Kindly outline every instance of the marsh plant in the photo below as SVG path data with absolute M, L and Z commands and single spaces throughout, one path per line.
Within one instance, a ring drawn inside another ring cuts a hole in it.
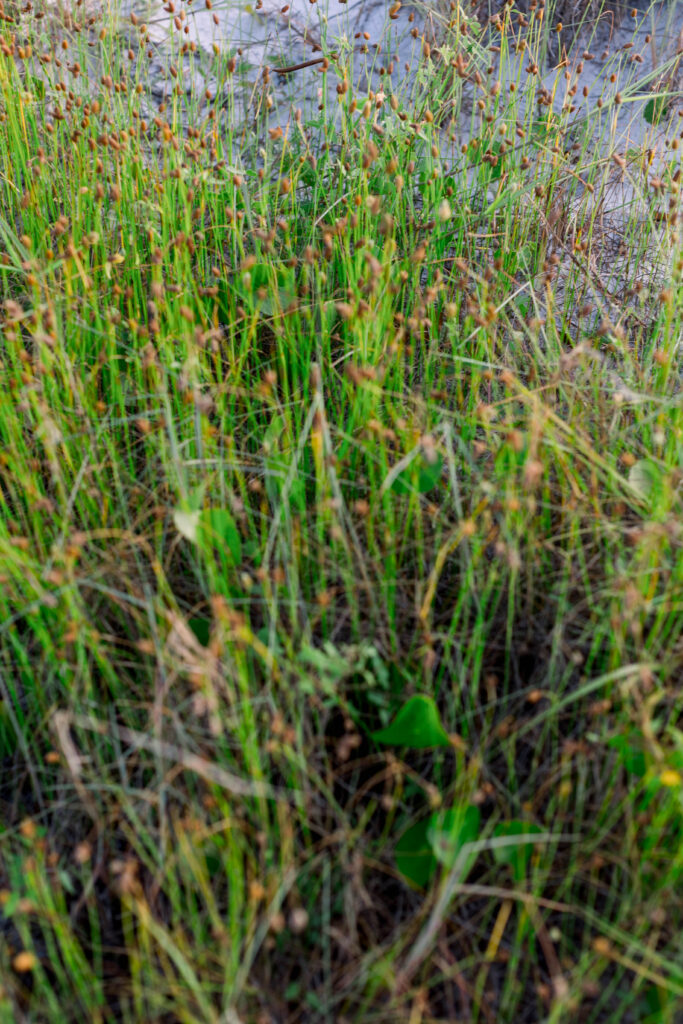
M 200 51 L 185 33 L 190 4 L 167 3 L 173 43 L 163 97 L 152 89 L 147 25 L 134 15 L 124 26 L 74 4 L 67 17 L 5 2 L 0 23 L 0 724 L 0 1019 L 25 1022 L 546 1021 L 680 1021 L 682 994 L 683 733 L 680 728 L 683 645 L 680 167 L 676 53 L 641 85 L 630 74 L 640 50 L 622 53 L 598 89 L 584 88 L 581 63 L 547 56 L 558 31 L 550 6 L 432 9 L 427 34 L 409 7 L 387 12 L 417 36 L 410 70 L 379 54 L 363 90 L 352 67 L 367 40 L 315 56 L 321 88 L 314 106 L 286 105 L 267 68 L 252 95 L 247 128 L 236 115 L 241 54 Z M 619 146 L 614 133 L 619 108 L 649 109 L 645 147 Z M 637 30 L 648 11 L 625 12 Z M 612 195 L 624 194 L 615 223 Z

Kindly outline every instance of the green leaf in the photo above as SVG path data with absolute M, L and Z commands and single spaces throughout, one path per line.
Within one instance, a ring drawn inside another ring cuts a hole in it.
M 5 700 L 0 699 L 0 758 L 6 757 L 14 753 L 17 746 L 17 736 L 12 723 L 12 717 L 10 713 L 9 708 Z
M 407 746 L 417 749 L 450 746 L 449 738 L 441 722 L 438 710 L 432 698 L 424 695 L 417 695 L 410 698 L 399 711 L 391 724 L 385 728 L 372 733 L 372 738 L 383 744 L 399 746 Z
M 318 1013 L 320 1018 L 325 1015 L 326 1005 L 325 1003 L 325 1007 L 320 999 L 313 991 L 310 991 L 306 994 L 305 999 L 306 1003 L 310 1006 Z
M 434 875 L 440 863 L 449 871 L 454 866 L 463 848 L 478 838 L 480 825 L 480 813 L 478 807 L 469 806 L 436 812 L 407 829 L 400 837 L 395 848 L 395 857 L 398 870 L 407 880 L 420 887 L 426 886 Z M 470 872 L 478 853 L 472 852 L 465 860 L 462 871 L 462 880 Z
M 530 839 L 520 840 L 519 844 L 496 846 L 492 847 L 493 857 L 497 864 L 510 866 L 514 880 L 519 883 L 525 879 L 527 866 L 533 851 L 533 844 Z M 513 820 L 497 825 L 493 833 L 493 838 L 504 838 L 541 833 L 541 829 L 536 825 L 520 820 Z
M 3 905 L 3 916 L 7 918 L 11 917 L 17 910 L 21 899 L 21 893 L 12 891 Z
M 437 869 L 438 863 L 431 847 L 428 837 L 428 833 L 432 820 L 431 816 L 407 829 L 400 837 L 395 848 L 395 857 L 398 870 L 407 880 L 419 887 L 425 887 Z
M 271 419 L 267 428 L 263 436 L 263 446 L 264 450 L 267 455 L 279 450 L 281 440 L 285 432 L 285 423 L 283 417 L 276 413 Z
M 428 837 L 434 855 L 438 862 L 450 870 L 455 864 L 464 846 L 477 840 L 479 834 L 481 815 L 478 807 L 471 805 L 433 814 L 428 832 Z M 463 880 L 472 868 L 477 856 L 475 851 L 466 857 L 462 872 Z
M 73 880 L 69 872 L 63 869 L 58 871 L 58 877 L 65 891 L 70 894 L 74 894 L 76 890 Z
M 616 735 L 610 738 L 607 742 L 608 746 L 618 751 L 619 757 L 626 771 L 641 779 L 645 777 L 647 770 L 646 758 L 642 746 L 642 734 L 634 730 L 629 733 Z
M 211 623 L 209 619 L 200 617 L 193 617 L 188 622 L 189 626 L 197 640 L 203 647 L 208 647 L 210 639 Z
M 227 509 L 217 508 L 210 508 L 201 511 L 198 532 L 198 541 L 203 550 L 207 552 L 216 550 L 233 565 L 237 565 L 241 560 L 241 539 L 233 517 Z
M 391 486 L 391 490 L 398 494 L 408 494 L 416 491 L 422 495 L 432 490 L 442 476 L 443 458 L 439 453 L 431 462 L 423 456 L 418 457 L 396 477 Z
M 657 96 L 651 98 L 647 103 L 643 111 L 643 117 L 649 125 L 654 125 L 661 121 L 666 112 L 669 96 Z

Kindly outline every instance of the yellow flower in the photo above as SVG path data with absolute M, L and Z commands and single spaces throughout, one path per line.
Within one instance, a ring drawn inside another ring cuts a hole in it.
M 671 769 L 666 769 L 660 773 L 659 780 L 662 785 L 673 788 L 682 784 L 683 780 L 679 772 L 678 771 Z

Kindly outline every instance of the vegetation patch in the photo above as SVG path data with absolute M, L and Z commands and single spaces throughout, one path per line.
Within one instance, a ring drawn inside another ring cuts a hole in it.
M 683 324 L 677 56 L 661 69 L 667 106 L 635 80 L 583 96 L 581 71 L 561 64 L 552 92 L 545 81 L 551 9 L 505 5 L 490 18 L 454 3 L 433 15 L 410 74 L 387 62 L 363 88 L 353 74 L 354 51 L 323 53 L 315 108 L 286 107 L 267 71 L 253 109 L 253 146 L 237 118 L 239 54 L 193 50 L 177 3 L 176 54 L 163 95 L 153 93 L 146 25 L 133 15 L 125 36 L 77 5 L 65 24 L 5 4 L 0 25 L 0 876 L 0 1020 L 53 1022 L 521 1021 L 675 1023 L 683 1006 L 681 870 L 683 862 L 683 500 L 680 341 Z M 659 156 L 610 144 L 620 106 L 641 103 L 648 127 L 663 133 Z M 630 186 L 618 232 L 604 213 L 613 188 Z M 204 91 L 180 82 L 181 61 L 203 61 Z

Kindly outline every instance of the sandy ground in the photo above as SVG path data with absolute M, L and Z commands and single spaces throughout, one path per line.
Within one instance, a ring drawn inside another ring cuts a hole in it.
M 153 93 L 159 101 L 170 94 L 174 82 L 167 73 L 169 55 L 184 42 L 193 41 L 208 55 L 214 47 L 237 55 L 238 65 L 248 87 L 258 88 L 264 66 L 277 67 L 296 65 L 326 53 L 353 51 L 354 76 L 359 83 L 380 86 L 379 68 L 394 63 L 393 83 L 409 77 L 404 65 L 416 67 L 423 37 L 439 38 L 445 4 L 403 2 L 391 18 L 391 0 L 291 0 L 290 4 L 269 0 L 210 0 L 208 10 L 204 0 L 85 0 L 85 5 L 104 7 L 106 21 L 126 23 L 126 15 L 132 10 L 148 24 L 148 35 L 158 55 Z M 668 115 L 653 127 L 643 115 L 653 89 L 679 90 L 683 76 L 673 72 L 666 61 L 683 52 L 683 2 L 676 0 L 651 4 L 636 0 L 637 18 L 625 17 L 617 27 L 608 15 L 584 26 L 571 48 L 568 66 L 542 69 L 539 78 L 530 78 L 522 72 L 529 56 L 521 54 L 517 66 L 507 67 L 503 89 L 513 80 L 523 83 L 516 93 L 520 109 L 539 88 L 552 95 L 556 111 L 568 101 L 569 90 L 578 82 L 576 121 L 590 113 L 600 95 L 606 103 L 617 91 L 629 97 L 620 107 L 601 118 L 595 144 L 626 155 L 637 149 L 653 150 L 652 167 L 655 174 L 658 158 L 669 155 L 668 143 L 683 126 L 671 125 Z M 301 106 L 320 99 L 321 75 L 317 65 L 284 76 L 272 75 L 271 84 L 282 99 Z M 472 129 L 467 110 L 459 131 L 467 138 Z M 338 79 L 329 74 L 329 88 L 333 90 Z M 53 6 L 65 5 L 65 0 L 46 0 Z M 209 73 L 202 77 L 199 66 L 200 85 L 208 83 Z M 182 28 L 179 33 L 173 23 L 179 16 Z M 585 99 L 581 94 L 585 86 L 589 92 Z M 197 84 L 188 79 L 187 89 Z M 680 94 L 677 106 L 683 108 Z
M 353 50 L 354 77 L 379 87 L 379 69 L 394 64 L 393 82 L 409 75 L 404 65 L 416 66 L 424 35 L 438 38 L 443 17 L 438 6 L 403 4 L 391 19 L 391 4 L 385 0 L 355 0 L 343 3 L 338 0 L 292 0 L 288 5 L 270 0 L 215 0 L 208 10 L 202 1 L 122 0 L 124 11 L 132 6 L 149 24 L 149 33 L 159 49 L 158 76 L 153 92 L 161 100 L 172 88 L 165 72 L 164 57 L 177 43 L 193 40 L 208 53 L 215 46 L 236 54 L 247 86 L 257 90 L 265 64 L 272 68 L 296 65 L 326 53 Z M 517 93 L 520 109 L 539 88 L 552 95 L 556 111 L 569 101 L 568 92 L 577 84 L 575 122 L 591 113 L 596 123 L 595 146 L 628 157 L 637 150 L 650 150 L 652 174 L 657 174 L 659 160 L 671 158 L 669 142 L 683 127 L 676 124 L 675 102 L 655 126 L 644 117 L 652 90 L 680 90 L 680 77 L 667 61 L 683 50 L 683 3 L 677 1 L 649 4 L 641 2 L 636 5 L 637 18 L 627 16 L 617 27 L 607 15 L 584 27 L 574 42 L 568 66 L 542 69 L 540 80 L 523 74 L 529 56 L 521 54 L 517 66 L 508 67 L 504 89 L 515 78 L 522 86 Z M 282 100 L 301 106 L 320 100 L 321 77 L 318 65 L 271 78 Z M 619 91 L 626 97 L 621 106 L 595 119 L 595 103 L 601 96 L 605 105 Z M 627 173 L 622 175 L 621 190 L 615 188 L 615 204 L 630 200 L 637 189 Z M 466 140 L 472 128 L 467 111 L 459 129 Z M 182 17 L 181 33 L 174 28 L 174 18 Z M 330 90 L 336 86 L 336 76 L 328 75 Z M 283 116 L 288 116 L 287 102 L 283 102 Z M 417 27 L 419 39 L 410 35 Z
M 514 135 L 516 118 L 527 124 L 524 112 L 542 95 L 556 113 L 572 104 L 571 122 L 577 138 L 585 138 L 584 125 L 591 124 L 592 138 L 581 159 L 600 167 L 600 185 L 594 195 L 587 195 L 581 184 L 581 166 L 577 166 L 575 180 L 552 213 L 557 219 L 550 232 L 550 250 L 557 243 L 567 275 L 572 269 L 565 253 L 584 224 L 592 221 L 592 235 L 599 241 L 591 256 L 591 271 L 617 299 L 638 276 L 652 290 L 674 256 L 650 229 L 651 248 L 645 253 L 628 233 L 649 215 L 645 197 L 655 181 L 678 167 L 683 137 L 682 71 L 677 64 L 683 57 L 683 2 L 637 0 L 634 12 L 617 23 L 606 14 L 575 31 L 568 59 L 557 44 L 550 49 L 566 59 L 528 75 L 528 52 L 508 60 L 504 69 L 495 66 L 499 57 L 490 56 L 505 97 L 514 81 L 516 104 L 506 116 L 510 136 Z M 126 17 L 132 10 L 147 23 L 152 50 L 152 86 L 143 103 L 153 108 L 166 101 L 177 82 L 167 73 L 171 63 L 182 64 L 184 88 L 201 93 L 213 87 L 210 54 L 217 48 L 236 57 L 234 117 L 247 132 L 263 94 L 263 67 L 272 68 L 270 89 L 278 101 L 272 114 L 284 125 L 298 106 L 310 117 L 324 98 L 334 104 L 338 75 L 321 76 L 319 63 L 278 76 L 273 69 L 304 64 L 325 54 L 342 53 L 352 60 L 353 76 L 360 86 L 382 89 L 381 69 L 393 69 L 393 85 L 411 86 L 425 39 L 440 39 L 444 5 L 408 2 L 392 5 L 391 0 L 291 0 L 290 4 L 267 0 L 210 0 L 208 9 L 204 0 L 106 0 L 106 17 L 137 38 Z M 454 135 L 459 148 L 481 130 L 481 122 L 472 114 L 474 91 L 471 87 L 458 123 L 444 126 L 444 143 L 451 155 Z M 179 60 L 178 49 L 186 42 L 197 43 L 198 58 Z M 616 107 L 611 101 L 618 92 L 624 100 Z M 463 201 L 483 201 L 481 196 L 464 197 Z M 328 95 L 323 97 L 323 81 L 327 81 Z M 635 251 L 640 266 L 631 265 Z M 669 100 L 652 99 L 670 93 Z

